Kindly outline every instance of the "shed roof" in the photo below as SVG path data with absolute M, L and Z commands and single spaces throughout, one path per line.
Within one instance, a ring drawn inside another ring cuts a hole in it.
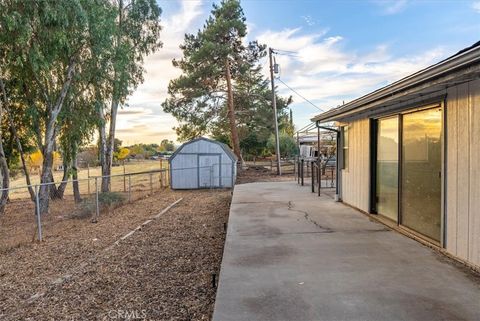
M 227 145 L 218 141 L 210 139 L 203 137 L 198 137 L 183 144 L 170 156 L 169 160 L 173 160 L 175 158 L 177 154 L 179 154 L 184 147 L 195 142 L 202 140 L 218 145 L 222 148 L 232 161 L 237 161 L 237 157 Z
M 461 83 L 475 79 L 480 77 L 480 40 L 469 47 L 465 48 L 453 55 L 433 65 L 352 101 L 339 107 L 331 109 L 312 118 L 312 121 L 325 122 L 337 120 L 346 120 L 361 116 L 366 117 L 370 114 L 380 113 L 388 107 L 392 109 L 397 108 L 401 108 L 407 106 L 409 101 L 418 103 L 422 102 L 427 103 L 440 97 L 445 95 L 447 88 Z

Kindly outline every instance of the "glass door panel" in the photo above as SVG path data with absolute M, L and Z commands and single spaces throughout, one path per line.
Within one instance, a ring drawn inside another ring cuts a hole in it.
M 402 159 L 401 200 L 401 224 L 433 239 L 439 241 L 441 228 L 441 143 L 442 121 L 442 112 L 440 108 L 436 108 L 403 115 L 402 134 Z
M 397 222 L 398 220 L 398 143 L 398 132 L 399 128 L 398 121 L 398 117 L 378 119 L 377 134 L 377 149 L 376 198 L 377 202 L 376 207 L 377 213 L 387 217 Z

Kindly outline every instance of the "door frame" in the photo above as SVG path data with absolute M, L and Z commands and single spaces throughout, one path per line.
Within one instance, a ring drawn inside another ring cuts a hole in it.
M 376 192 L 376 175 L 378 139 L 378 120 L 395 116 L 399 117 L 398 118 L 398 207 L 397 227 L 407 231 L 433 244 L 438 245 L 444 249 L 446 245 L 446 215 L 445 211 L 446 191 L 446 143 L 446 133 L 447 127 L 446 106 L 445 100 L 420 106 L 395 113 L 386 114 L 376 117 L 371 117 L 370 130 L 370 207 L 370 213 L 377 215 Z M 441 109 L 441 192 L 440 206 L 441 204 L 440 220 L 441 224 L 440 229 L 439 242 L 412 229 L 402 225 L 402 188 L 403 170 L 402 166 L 403 160 L 403 115 L 430 109 L 439 108 Z

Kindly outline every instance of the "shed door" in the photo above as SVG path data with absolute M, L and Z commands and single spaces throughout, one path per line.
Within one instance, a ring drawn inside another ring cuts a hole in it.
M 220 187 L 220 155 L 199 155 L 199 187 L 201 188 Z

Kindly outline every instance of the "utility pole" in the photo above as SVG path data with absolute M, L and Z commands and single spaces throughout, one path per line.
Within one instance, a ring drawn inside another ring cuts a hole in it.
M 277 166 L 277 175 L 281 175 L 280 151 L 279 141 L 278 122 L 277 116 L 276 97 L 275 91 L 274 74 L 274 70 L 273 57 L 274 50 L 271 48 L 269 48 L 269 53 L 270 71 L 271 83 L 272 97 L 272 101 L 274 116 L 275 137 L 276 149 L 275 154 L 276 152 Z

